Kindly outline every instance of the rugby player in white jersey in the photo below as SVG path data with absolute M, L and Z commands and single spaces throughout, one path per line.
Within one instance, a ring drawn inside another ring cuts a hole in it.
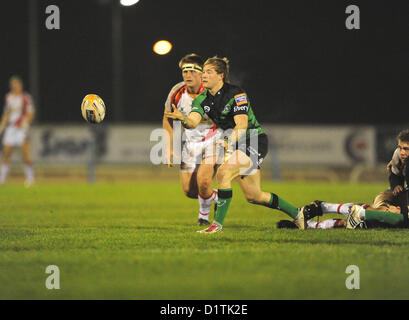
M 163 127 L 167 132 L 170 138 L 166 142 L 166 162 L 169 167 L 173 167 L 175 160 L 180 160 L 180 178 L 183 190 L 186 196 L 190 198 L 198 199 L 199 203 L 199 215 L 198 219 L 199 225 L 205 225 L 209 224 L 209 216 L 213 200 L 217 204 L 217 190 L 213 190 L 213 177 L 215 172 L 216 156 L 216 146 L 215 141 L 221 137 L 222 129 L 216 129 L 216 125 L 207 117 L 194 129 L 184 129 L 184 140 L 182 143 L 181 158 L 173 148 L 174 120 L 164 116 L 163 119 Z M 186 116 L 190 113 L 193 99 L 205 90 L 202 84 L 202 77 L 203 59 L 199 56 L 195 54 L 188 54 L 180 60 L 179 66 L 182 71 L 183 82 L 176 84 L 171 90 L 165 104 L 165 111 L 172 111 L 172 105 L 179 110 Z
M 12 76 L 9 81 L 10 91 L 5 98 L 5 104 L 0 125 L 0 134 L 4 132 L 2 143 L 3 143 L 2 161 L 0 171 L 0 183 L 4 184 L 8 175 L 10 159 L 13 151 L 16 147 L 20 148 L 25 165 L 24 169 L 26 178 L 25 185 L 30 187 L 34 182 L 34 172 L 30 153 L 29 132 L 30 125 L 34 117 L 34 108 L 32 99 L 30 95 L 23 91 L 23 82 L 21 78 L 17 76 Z

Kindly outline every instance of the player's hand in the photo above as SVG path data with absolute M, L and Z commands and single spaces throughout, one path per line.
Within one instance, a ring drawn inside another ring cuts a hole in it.
M 165 117 L 173 119 L 182 120 L 184 119 L 184 117 L 180 110 L 177 109 L 173 103 L 171 106 L 173 111 L 164 110 L 166 111 L 164 113 Z
M 226 162 L 230 157 L 233 153 L 234 151 L 232 146 L 225 140 L 218 139 L 220 140 L 216 140 L 216 143 L 219 147 L 224 149 L 224 161 Z
M 165 158 L 166 163 L 168 168 L 173 167 L 175 167 L 175 165 L 172 160 L 173 159 L 178 159 L 179 157 L 178 155 L 173 152 L 173 150 L 172 150 L 168 153 L 166 153 Z
M 403 191 L 403 187 L 401 185 L 397 185 L 394 189 L 393 191 L 393 195 L 395 195 L 395 196 L 399 193 Z
M 391 206 L 393 205 L 389 206 L 388 211 L 389 212 L 400 214 L 401 214 L 401 208 L 398 206 Z
M 389 172 L 390 172 L 390 171 L 392 167 L 392 161 L 388 161 L 390 162 L 386 165 L 386 171 Z

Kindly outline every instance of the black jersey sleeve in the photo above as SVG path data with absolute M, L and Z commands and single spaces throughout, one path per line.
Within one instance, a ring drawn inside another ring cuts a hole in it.
M 249 102 L 247 94 L 245 92 L 242 92 L 235 94 L 233 98 L 232 99 L 232 114 L 233 116 L 243 114 L 248 114 L 249 110 Z

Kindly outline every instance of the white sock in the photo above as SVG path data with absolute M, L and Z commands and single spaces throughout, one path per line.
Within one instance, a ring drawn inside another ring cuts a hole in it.
M 25 173 L 26 177 L 26 180 L 30 183 L 34 183 L 34 172 L 33 167 L 32 165 L 28 165 L 26 164 L 24 168 Z
M 7 176 L 8 176 L 9 168 L 9 166 L 10 165 L 2 163 L 4 164 L 1 164 L 0 177 L 0 182 L 1 184 L 5 184 Z
M 200 194 L 198 195 L 199 205 L 200 210 L 199 213 L 199 218 L 202 219 L 208 220 L 209 218 L 209 214 L 211 210 L 212 203 L 213 201 L 217 202 L 218 198 L 218 196 L 217 189 L 213 189 L 213 191 L 212 195 L 208 198 L 203 198 Z
M 321 205 L 321 207 L 324 213 L 338 213 L 348 216 L 350 208 L 353 206 L 353 203 L 337 204 L 322 202 Z
M 211 207 L 213 199 L 213 192 L 212 195 L 210 197 L 206 198 L 202 197 L 200 194 L 198 195 L 199 207 L 199 218 L 208 220 Z
M 308 221 L 308 229 L 330 229 L 336 227 L 341 219 L 326 219 L 328 220 L 318 221 L 319 222 L 313 221 Z
M 366 209 L 363 209 L 359 211 L 359 216 L 361 220 L 365 220 L 366 214 Z

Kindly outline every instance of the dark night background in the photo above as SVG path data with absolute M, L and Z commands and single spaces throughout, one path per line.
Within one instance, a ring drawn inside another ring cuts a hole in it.
M 185 54 L 194 52 L 206 57 L 216 55 L 230 58 L 232 82 L 240 85 L 247 91 L 259 122 L 313 124 L 406 124 L 409 104 L 408 77 L 409 73 L 409 1 L 340 1 L 336 0 L 234 1 L 141 0 L 135 7 L 121 7 L 123 38 L 123 111 L 120 121 L 132 123 L 141 122 L 160 123 L 163 111 L 163 103 L 171 87 L 181 79 L 178 61 Z M 81 122 L 80 105 L 82 98 L 88 93 L 98 93 L 105 100 L 108 112 L 105 122 L 116 122 L 113 112 L 111 14 L 112 6 L 109 0 L 70 1 L 66 0 L 42 1 L 38 0 L 39 59 L 40 91 L 37 123 Z M 29 78 L 28 11 L 28 0 L 0 1 L 2 16 L 0 20 L 1 39 L 0 90 L 2 95 L 8 91 L 8 78 L 15 73 L 20 74 L 27 83 Z M 345 8 L 351 4 L 359 5 L 361 15 L 361 30 L 347 30 L 345 26 Z M 47 30 L 44 23 L 46 18 L 45 9 L 50 4 L 58 5 L 61 12 L 61 30 Z M 174 45 L 171 53 L 162 57 L 152 52 L 153 43 L 162 39 L 168 40 Z

